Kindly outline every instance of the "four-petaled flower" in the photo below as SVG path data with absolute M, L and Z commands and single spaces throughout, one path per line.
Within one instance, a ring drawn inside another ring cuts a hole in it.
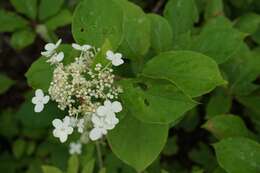
M 79 133 L 83 133 L 84 127 L 84 119 L 82 118 L 83 119 L 79 119 L 76 126 L 78 127 L 78 131 Z
M 73 42 L 72 46 L 74 49 L 85 52 L 86 51 L 87 51 L 92 48 L 91 46 L 86 44 L 81 46 L 81 45 L 74 43 Z
M 54 119 L 52 122 L 52 123 L 55 128 L 53 131 L 54 138 L 55 137 L 56 137 L 60 139 L 60 142 L 64 143 L 67 140 L 68 136 L 68 135 L 72 134 L 73 130 L 73 129 L 70 125 L 70 117 L 66 116 L 63 120 L 62 122 L 60 119 Z
M 107 130 L 110 130 L 114 128 L 116 126 L 113 124 L 109 124 L 106 122 L 104 117 L 96 116 L 98 115 L 94 114 L 93 115 L 91 120 L 94 125 L 94 128 L 90 131 L 89 135 L 90 139 L 94 141 L 98 139 L 102 138 L 102 136 L 107 134 Z
M 47 104 L 50 98 L 48 95 L 44 96 L 44 94 L 42 90 L 41 89 L 37 89 L 35 92 L 35 96 L 32 99 L 32 103 L 35 104 L 34 111 L 38 113 L 39 112 L 41 112 L 44 108 L 44 104 Z
M 81 154 L 82 152 L 82 144 L 78 142 L 74 143 L 76 142 L 73 142 L 69 144 L 69 148 L 70 146 L 69 151 L 69 152 L 71 155 L 74 154 Z
M 59 39 L 56 44 L 52 43 L 47 43 L 44 48 L 45 48 L 45 51 L 41 52 L 41 55 L 46 57 L 50 57 L 54 54 L 55 54 L 56 51 L 54 51 L 58 48 L 62 41 L 63 40 Z
M 119 120 L 116 117 L 115 113 L 121 112 L 122 110 L 122 106 L 120 102 L 116 101 L 115 100 L 112 104 L 111 101 L 107 100 L 105 101 L 103 106 L 100 106 L 98 107 L 96 112 L 98 116 L 104 117 L 106 122 L 112 124 L 117 124 Z
M 114 53 L 113 51 L 109 50 L 106 52 L 106 58 L 111 61 L 114 66 L 118 66 L 124 63 L 124 60 L 122 58 L 122 54 L 120 53 Z

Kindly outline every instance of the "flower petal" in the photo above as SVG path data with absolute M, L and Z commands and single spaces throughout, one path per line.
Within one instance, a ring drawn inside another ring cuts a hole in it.
M 47 95 L 48 96 L 44 96 L 43 100 L 43 104 L 47 104 L 49 101 L 50 97 Z
M 69 136 L 65 133 L 61 133 L 63 134 L 60 134 L 59 138 L 61 143 L 67 142 L 66 141 L 68 137 Z
M 32 99 L 32 103 L 35 104 L 37 104 L 39 101 L 38 97 L 33 97 Z
M 109 49 L 106 53 L 106 57 L 108 60 L 112 60 L 114 56 L 114 53 L 110 50 Z
M 96 113 L 100 116 L 105 116 L 107 111 L 106 107 L 104 106 L 99 106 L 96 111 Z
M 54 129 L 53 132 L 53 136 L 55 137 L 59 137 L 60 135 L 60 131 L 58 129 Z
M 57 62 L 61 62 L 64 58 L 64 53 L 63 52 L 59 52 L 56 56 L 55 59 Z
M 112 60 L 112 64 L 115 66 L 118 66 L 124 63 L 123 59 L 119 58 L 116 58 Z
M 79 44 L 74 43 L 73 42 L 72 47 L 77 50 L 82 50 L 82 48 Z
M 94 115 L 93 115 L 91 119 L 91 120 L 94 125 L 94 126 L 98 126 L 98 127 L 103 125 L 102 121 L 101 120 L 98 116 Z
M 34 111 L 38 113 L 42 111 L 44 108 L 44 104 L 36 104 L 34 108 Z
M 61 120 L 59 119 L 55 119 L 52 121 L 52 125 L 56 128 L 58 128 L 62 127 L 62 123 L 63 124 Z
M 63 124 L 66 126 L 69 126 L 71 121 L 69 116 L 65 116 L 63 120 Z
M 49 44 L 46 44 L 44 48 L 45 48 L 45 50 L 49 51 L 53 51 L 56 47 L 56 45 L 52 43 L 47 43 Z
M 89 135 L 90 139 L 94 141 L 101 138 L 103 136 L 102 132 L 100 128 L 94 128 L 90 131 Z
M 73 128 L 71 127 L 67 127 L 66 129 L 66 133 L 69 135 L 73 133 Z
M 122 106 L 120 102 L 116 101 L 115 100 L 112 104 L 112 110 L 117 113 L 122 111 Z
M 60 43 L 61 45 L 62 39 L 59 39 L 56 44 L 55 46 L 55 50 L 58 46 L 59 48 Z
M 41 89 L 37 89 L 35 92 L 35 96 L 38 97 L 44 97 L 44 94 L 42 90 Z

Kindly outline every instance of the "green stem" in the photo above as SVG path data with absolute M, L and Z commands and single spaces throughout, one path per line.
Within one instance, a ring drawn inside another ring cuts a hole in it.
M 100 170 L 103 168 L 103 163 L 102 154 L 100 146 L 100 143 L 98 142 L 95 143 L 96 145 L 97 154 L 98 158 L 98 162 Z

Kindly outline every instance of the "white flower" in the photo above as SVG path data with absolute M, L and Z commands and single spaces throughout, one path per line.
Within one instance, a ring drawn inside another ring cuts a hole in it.
M 44 104 L 47 104 L 50 98 L 48 95 L 44 96 L 44 94 L 42 90 L 41 89 L 37 89 L 35 92 L 35 96 L 32 99 L 32 103 L 35 104 L 34 111 L 38 113 L 39 112 L 41 112 L 44 108 Z
M 74 128 L 75 126 L 76 128 L 77 124 L 78 120 L 74 117 L 70 117 L 70 126 Z
M 114 115 L 114 114 L 122 111 L 122 106 L 120 102 L 116 101 L 115 100 L 112 104 L 111 101 L 107 100 L 105 101 L 103 106 L 99 106 L 97 109 L 97 111 L 96 111 L 99 116 L 101 116 Z
M 52 64 L 55 64 L 61 62 L 64 58 L 64 53 L 62 52 L 58 52 L 60 53 L 56 53 L 53 55 L 52 56 L 49 60 L 46 61 Z
M 72 154 L 81 154 L 82 152 L 82 144 L 78 142 L 76 143 L 73 142 L 69 144 L 70 150 L 69 148 L 69 152 L 72 156 Z
M 70 125 L 70 117 L 66 116 L 63 120 L 62 122 L 60 119 L 54 119 L 52 122 L 52 123 L 55 128 L 53 131 L 53 133 L 54 137 L 55 137 L 59 138 L 62 143 L 63 143 L 67 140 L 68 136 L 68 135 L 72 134 L 73 130 L 73 129 Z
M 94 128 L 90 131 L 89 135 L 90 139 L 94 141 L 98 139 L 102 138 L 102 136 L 107 134 L 107 128 L 112 129 L 114 128 L 114 126 L 110 126 L 105 122 L 103 117 L 100 117 L 94 114 L 91 119 L 93 124 L 94 124 Z
M 89 50 L 90 48 L 91 50 L 91 46 L 86 44 L 81 46 L 81 45 L 74 43 L 73 42 L 72 47 L 77 50 L 84 51 L 84 52 Z
M 122 54 L 120 53 L 114 53 L 113 51 L 109 50 L 106 52 L 106 58 L 111 61 L 114 66 L 118 66 L 124 63 L 123 59 L 122 58 Z
M 79 119 L 77 123 L 78 131 L 79 133 L 83 133 L 84 127 L 84 119 L 82 118 L 83 119 Z
M 56 44 L 52 43 L 47 43 L 44 48 L 45 48 L 45 51 L 41 52 L 41 55 L 46 57 L 50 57 L 54 54 L 56 49 L 58 48 L 62 41 L 60 38 Z

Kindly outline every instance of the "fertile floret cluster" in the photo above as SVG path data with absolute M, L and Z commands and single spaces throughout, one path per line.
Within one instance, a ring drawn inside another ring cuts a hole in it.
M 61 62 L 65 58 L 63 52 L 57 52 L 57 49 L 61 43 L 61 39 L 56 44 L 48 43 L 45 47 L 45 51 L 40 54 L 49 59 L 45 60 L 55 67 L 53 74 L 53 79 L 48 90 L 51 100 L 57 102 L 58 108 L 64 111 L 68 111 L 68 116 L 66 116 L 61 120 L 56 118 L 52 123 L 55 128 L 53 132 L 54 136 L 60 139 L 61 142 L 65 142 L 70 134 L 72 134 L 76 127 L 77 131 L 82 134 L 80 142 L 86 142 L 90 140 L 97 140 L 108 133 L 106 131 L 113 129 L 119 121 L 115 114 L 122 110 L 122 105 L 117 99 L 122 90 L 120 87 L 115 85 L 115 76 L 111 67 L 111 65 L 118 66 L 124 63 L 121 53 L 115 53 L 110 50 L 107 52 L 105 57 L 109 62 L 105 65 L 98 63 L 94 64 L 94 59 L 99 51 L 100 50 L 88 45 L 84 45 L 72 44 L 72 47 L 80 53 L 71 64 L 65 65 Z M 49 100 L 49 96 L 44 96 L 42 89 L 37 89 L 36 94 L 32 101 L 35 105 L 35 112 L 40 112 L 43 110 L 44 106 Z M 79 153 L 81 147 L 79 142 L 69 145 L 75 148 L 70 149 L 71 153 Z

